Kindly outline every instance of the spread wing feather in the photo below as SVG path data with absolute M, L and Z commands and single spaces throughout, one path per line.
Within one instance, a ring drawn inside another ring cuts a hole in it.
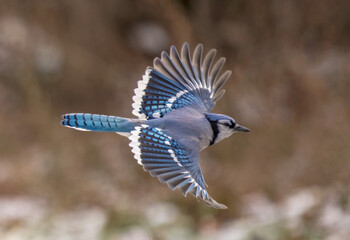
M 160 58 L 155 58 L 153 67 L 148 67 L 145 74 L 142 79 L 138 82 L 138 86 L 135 90 L 135 95 L 133 98 L 133 114 L 142 119 L 151 119 L 163 117 L 168 112 L 180 108 L 188 106 L 192 107 L 201 112 L 210 112 L 217 102 L 224 94 L 223 86 L 231 75 L 231 71 L 227 71 L 220 76 L 221 71 L 225 62 L 225 58 L 221 58 L 213 65 L 216 53 L 215 49 L 210 50 L 202 63 L 203 47 L 200 43 L 195 49 L 192 58 L 190 52 L 189 46 L 186 42 L 182 47 L 180 56 L 177 50 L 173 45 L 170 49 L 170 55 L 163 51 Z
M 145 171 L 149 172 L 153 177 L 157 177 L 159 181 L 168 185 L 171 190 L 180 189 L 185 196 L 189 193 L 202 200 L 211 207 L 223 209 L 228 207 L 224 205 L 216 202 L 208 193 L 202 172 L 200 168 L 198 156 L 194 157 L 188 154 L 186 150 L 181 147 L 176 140 L 166 134 L 160 129 L 143 124 L 131 132 L 131 136 L 129 138 L 131 141 L 130 145 L 135 158 L 143 167 Z

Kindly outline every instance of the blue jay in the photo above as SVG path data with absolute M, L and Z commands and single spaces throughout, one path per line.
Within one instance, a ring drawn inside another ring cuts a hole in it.
M 216 103 L 224 94 L 223 86 L 231 75 L 231 71 L 226 71 L 220 77 L 219 74 L 226 60 L 222 57 L 213 65 L 213 61 L 217 50 L 211 49 L 202 62 L 203 48 L 202 44 L 197 45 L 191 58 L 190 51 L 188 43 L 184 43 L 180 55 L 174 45 L 170 49 L 170 54 L 162 51 L 161 58 L 154 58 L 153 67 L 148 67 L 134 92 L 132 113 L 139 119 L 84 113 L 73 113 L 63 115 L 62 125 L 80 130 L 110 132 L 114 132 L 129 138 L 134 157 L 141 166 L 154 177 L 158 178 L 160 182 L 167 184 L 171 190 L 180 189 L 185 197 L 189 193 L 202 200 L 211 207 L 219 209 L 226 209 L 226 206 L 217 202 L 208 194 L 205 181 L 199 163 L 200 151 L 228 137 L 236 132 L 250 132 L 248 128 L 238 125 L 234 119 L 226 115 L 210 113 Z

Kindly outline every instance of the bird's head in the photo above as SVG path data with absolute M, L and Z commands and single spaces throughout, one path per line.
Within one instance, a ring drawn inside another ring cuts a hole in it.
M 210 143 L 210 145 L 211 145 L 220 141 L 223 139 L 228 137 L 232 135 L 233 133 L 238 132 L 250 132 L 250 130 L 249 129 L 238 124 L 236 122 L 234 119 L 228 116 L 220 114 L 215 114 L 207 113 L 205 115 L 207 119 L 210 123 L 213 131 L 213 137 Z

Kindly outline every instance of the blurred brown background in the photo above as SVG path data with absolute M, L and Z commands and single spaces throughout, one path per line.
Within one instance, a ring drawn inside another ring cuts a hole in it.
M 322 239 L 337 240 L 350 239 L 350 79 L 350 2 L 346 0 L 268 1 L 237 0 L 171 1 L 152 0 L 130 1 L 61 1 L 0 1 L 0 239 L 7 239 L 213 239 Z M 225 68 L 234 72 L 226 87 L 227 92 L 213 111 L 234 117 L 239 123 L 252 129 L 251 134 L 238 134 L 202 152 L 201 165 L 212 196 L 230 208 L 223 211 L 212 210 L 192 197 L 184 198 L 179 191 L 173 192 L 143 171 L 131 154 L 127 139 L 112 133 L 79 132 L 59 126 L 61 115 L 70 112 L 87 112 L 131 117 L 133 91 L 147 66 L 151 65 L 154 58 L 172 45 L 179 48 L 186 40 L 194 50 L 196 43 L 204 43 L 205 52 L 216 47 L 219 56 L 227 57 Z

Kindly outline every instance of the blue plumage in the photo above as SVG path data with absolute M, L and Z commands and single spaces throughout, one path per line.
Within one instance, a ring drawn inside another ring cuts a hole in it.
M 62 116 L 63 118 L 61 124 L 68 127 L 75 128 L 79 130 L 93 131 L 114 132 L 124 132 L 128 133 L 134 128 L 135 124 L 128 119 L 120 117 L 103 115 L 96 114 L 80 113 L 73 113 L 71 114 L 66 114 Z
M 160 129 L 143 124 L 132 132 L 130 147 L 131 146 L 137 160 L 144 168 L 147 171 L 153 176 L 157 177 L 162 182 L 167 183 L 172 190 L 179 188 L 186 196 L 189 192 L 200 197 L 200 194 L 204 194 L 205 198 L 210 198 L 205 189 L 205 183 L 202 175 L 196 175 L 194 180 L 191 176 L 196 170 L 195 162 L 191 160 L 191 154 L 181 147 L 176 140 L 166 134 Z
M 224 94 L 223 86 L 232 72 L 226 71 L 220 77 L 219 74 L 225 62 L 225 58 L 220 58 L 214 65 L 214 58 L 217 50 L 211 49 L 202 62 L 203 47 L 200 43 L 195 49 L 191 59 L 188 43 L 184 43 L 180 55 L 173 45 L 170 49 L 170 55 L 164 51 L 160 58 L 156 58 L 152 67 L 148 67 L 142 79 L 138 83 L 133 100 L 133 114 L 139 118 L 134 119 L 94 114 L 75 113 L 63 115 L 62 125 L 80 130 L 114 132 L 129 137 L 134 157 L 143 168 L 153 176 L 158 178 L 160 182 L 165 183 L 173 190 L 180 189 L 185 196 L 189 193 L 202 200 L 211 207 L 223 209 L 228 207 L 217 202 L 207 193 L 205 181 L 199 163 L 199 152 L 209 146 L 216 143 L 238 131 L 246 132 L 250 129 L 237 125 L 235 120 L 225 115 L 209 113 L 218 101 Z
M 190 92 L 186 87 L 175 82 L 169 78 L 155 70 L 151 68 L 148 68 L 142 81 L 139 82 L 139 88 L 135 90 L 134 102 L 133 106 L 135 110 L 132 112 L 136 115 L 142 116 L 147 119 L 152 119 L 162 117 L 168 112 L 172 110 L 187 106 L 200 101 L 198 98 L 193 95 L 193 90 Z

